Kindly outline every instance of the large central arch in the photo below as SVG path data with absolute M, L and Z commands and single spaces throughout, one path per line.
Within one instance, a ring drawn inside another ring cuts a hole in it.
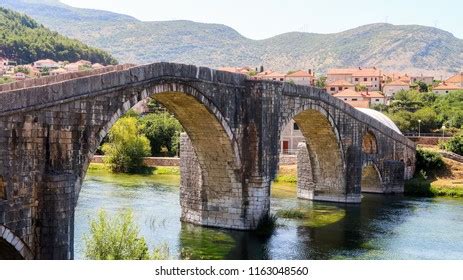
M 201 225 L 222 227 L 243 228 L 247 226 L 237 220 L 242 218 L 243 204 L 243 193 L 240 173 L 241 163 L 239 148 L 233 132 L 219 109 L 204 95 L 200 91 L 189 85 L 178 82 L 176 83 L 163 83 L 151 85 L 129 98 L 118 108 L 96 134 L 96 140 L 90 151 L 90 155 L 84 165 L 83 172 L 76 187 L 77 196 L 91 158 L 100 144 L 118 119 L 137 103 L 147 98 L 151 98 L 157 101 L 176 117 L 186 132 L 193 148 L 193 152 L 199 168 L 198 174 L 191 173 L 187 170 L 181 168 L 180 202 L 182 209 L 182 220 Z M 186 155 L 181 155 L 183 162 Z

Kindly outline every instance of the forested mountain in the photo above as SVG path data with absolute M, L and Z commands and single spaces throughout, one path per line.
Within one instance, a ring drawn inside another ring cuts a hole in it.
M 94 63 L 111 64 L 117 64 L 116 59 L 106 52 L 86 45 L 75 39 L 70 39 L 46 28 L 28 16 L 0 7 L 0 56 L 15 60 L 21 64 L 31 63 L 37 60 L 47 58 L 59 61 L 76 61 L 81 59 L 88 60 Z

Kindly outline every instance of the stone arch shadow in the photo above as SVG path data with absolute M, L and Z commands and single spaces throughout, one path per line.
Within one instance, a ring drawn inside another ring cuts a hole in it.
M 345 173 L 346 169 L 345 158 L 340 134 L 333 117 L 328 110 L 319 105 L 310 104 L 299 107 L 293 114 L 283 120 L 283 124 L 280 128 L 281 132 L 293 119 L 304 136 L 305 143 L 299 143 L 297 155 L 298 160 L 297 175 L 298 179 L 297 181 L 298 197 L 303 199 L 327 201 L 338 202 L 351 202 L 347 196 L 346 181 Z
M 7 260 L 5 259 L 14 260 L 30 260 L 35 259 L 31 251 L 25 242 L 8 228 L 4 225 L 0 225 L 0 260 Z

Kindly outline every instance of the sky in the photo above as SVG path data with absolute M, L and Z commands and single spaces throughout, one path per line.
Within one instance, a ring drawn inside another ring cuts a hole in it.
M 246 37 L 254 39 L 263 39 L 287 32 L 294 31 L 321 33 L 331 33 L 338 32 L 370 23 L 385 22 L 395 24 L 416 24 L 436 27 L 450 32 L 459 38 L 463 38 L 463 0 L 441 0 L 437 1 L 421 0 L 353 0 L 348 1 L 336 0 L 229 0 L 104 0 L 60 0 L 64 3 L 75 7 L 105 10 L 130 15 L 138 19 L 146 21 L 180 20 L 189 20 L 207 23 L 218 23 L 230 26 Z

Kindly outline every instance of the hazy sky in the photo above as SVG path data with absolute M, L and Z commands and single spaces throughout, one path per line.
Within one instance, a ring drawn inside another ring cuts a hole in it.
M 396 24 L 415 24 L 433 26 L 449 31 L 459 38 L 463 38 L 463 0 L 440 0 L 436 1 L 422 0 L 354 0 L 347 1 L 335 0 L 231 0 L 224 1 L 212 0 L 91 0 L 61 0 L 61 2 L 77 7 L 107 10 L 130 15 L 142 20 L 152 21 L 186 19 L 200 22 L 225 24 L 235 29 L 246 37 L 260 39 L 291 31 L 298 31 L 322 33 L 329 33 L 341 31 L 368 23 L 385 22 Z

